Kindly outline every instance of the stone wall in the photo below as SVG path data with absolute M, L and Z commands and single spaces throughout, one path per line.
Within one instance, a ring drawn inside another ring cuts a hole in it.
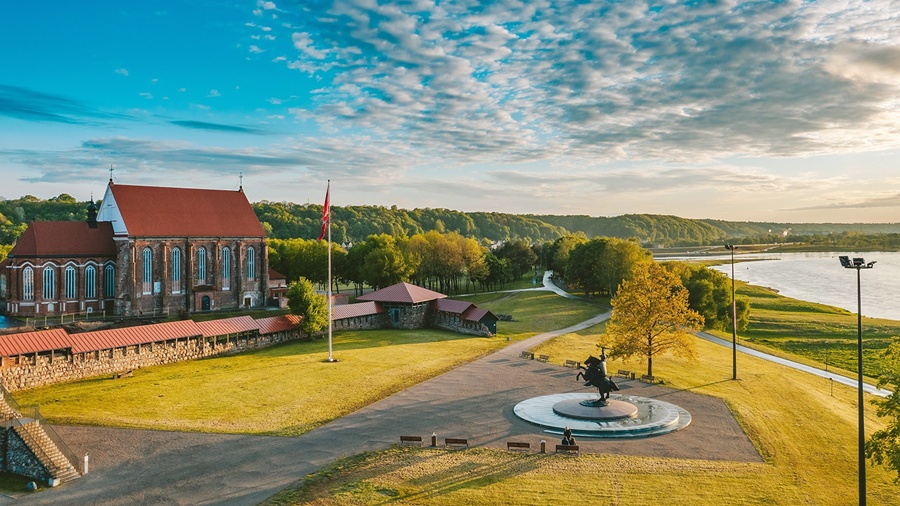
M 485 337 L 493 336 L 488 328 L 483 324 L 476 322 L 463 321 L 458 315 L 441 312 L 437 312 L 432 315 L 430 326 L 432 327 L 467 335 L 471 335 Z
M 364 316 L 334 320 L 332 326 L 332 330 L 369 330 L 389 328 L 390 324 L 387 314 L 383 313 L 379 314 L 369 315 Z
M 302 337 L 299 330 L 261 336 L 257 334 L 211 338 L 195 338 L 174 340 L 106 350 L 74 354 L 54 353 L 33 354 L 19 356 L 0 369 L 0 382 L 9 392 L 98 376 L 112 375 L 145 367 L 226 354 L 264 347 Z
M 429 305 L 425 304 L 397 306 L 391 307 L 385 304 L 385 307 L 389 316 L 390 326 L 394 328 L 405 329 L 417 329 L 426 328 L 429 311 Z M 395 321 L 392 312 L 398 315 Z
M 6 443 L 6 460 L 3 467 L 5 471 L 46 482 L 51 478 L 51 475 L 35 456 L 33 452 L 17 433 L 10 427 L 5 430 L 4 438 Z

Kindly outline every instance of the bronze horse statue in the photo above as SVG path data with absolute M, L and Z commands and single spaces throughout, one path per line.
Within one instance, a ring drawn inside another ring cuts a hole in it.
M 594 405 L 606 405 L 611 391 L 619 391 L 618 387 L 607 373 L 606 362 L 605 348 L 602 348 L 600 358 L 590 356 L 583 362 L 588 366 L 586 367 L 579 365 L 579 369 L 585 369 L 585 373 L 579 372 L 576 376 L 576 380 L 585 379 L 584 386 L 593 386 L 597 388 L 600 395 L 599 402 L 595 401 L 584 401 Z

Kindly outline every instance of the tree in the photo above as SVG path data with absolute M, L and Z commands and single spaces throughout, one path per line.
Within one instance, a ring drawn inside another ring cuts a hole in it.
M 726 331 L 731 331 L 732 325 L 731 280 L 725 274 L 701 265 L 694 265 L 683 262 L 667 262 L 662 264 L 669 270 L 680 277 L 683 284 L 689 293 L 689 304 L 691 308 L 704 316 L 705 328 Z M 744 331 L 749 324 L 750 304 L 746 298 L 736 298 L 737 316 L 737 331 Z
M 326 298 L 315 291 L 313 283 L 301 276 L 297 281 L 290 283 L 286 295 L 288 299 L 288 306 L 292 313 L 301 316 L 300 329 L 308 335 L 321 331 L 328 327 L 328 308 Z
M 882 355 L 884 372 L 880 376 L 877 384 L 879 388 L 889 385 L 894 385 L 895 391 L 884 399 L 877 399 L 871 402 L 878 406 L 877 413 L 878 417 L 891 417 L 887 427 L 873 433 L 865 445 L 865 453 L 867 457 L 876 463 L 898 472 L 893 482 L 900 484 L 900 338 L 894 337 L 891 344 Z
M 679 278 L 656 262 L 638 264 L 630 280 L 623 281 L 615 297 L 611 300 L 612 314 L 607 327 L 608 341 L 600 344 L 611 348 L 610 357 L 627 359 L 635 355 L 646 357 L 648 366 L 647 374 L 652 376 L 652 358 L 667 351 L 690 360 L 695 358 L 694 343 L 690 335 L 703 327 L 703 317 L 688 306 L 688 292 L 682 285 Z

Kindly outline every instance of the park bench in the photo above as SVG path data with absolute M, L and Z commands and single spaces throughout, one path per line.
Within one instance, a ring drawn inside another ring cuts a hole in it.
M 524 358 L 532 360 L 534 359 L 534 353 L 527 351 L 522 351 L 521 355 L 523 359 Z
M 646 382 L 653 383 L 655 382 L 655 376 L 645 374 L 641 376 L 641 380 Z
M 540 355 L 535 359 L 541 362 L 546 362 L 549 360 L 549 356 L 547 355 Z
M 625 378 L 633 378 L 631 371 L 625 370 L 621 370 L 621 369 L 617 371 L 616 375 Z
M 422 436 L 400 436 L 400 445 L 409 445 L 422 446 Z
M 579 445 L 568 445 L 556 444 L 556 453 L 573 454 L 580 455 L 579 449 Z
M 132 377 L 133 375 L 133 370 L 128 370 L 130 371 L 116 373 L 114 376 L 114 379 L 118 379 L 126 377 Z
M 565 367 L 579 368 L 581 364 L 579 362 L 572 360 L 567 359 L 564 364 Z
M 507 451 L 523 451 L 527 452 L 530 451 L 530 443 L 526 442 L 516 442 L 511 441 L 507 442 Z
M 468 448 L 468 443 L 467 439 L 455 438 L 445 438 L 445 448 Z

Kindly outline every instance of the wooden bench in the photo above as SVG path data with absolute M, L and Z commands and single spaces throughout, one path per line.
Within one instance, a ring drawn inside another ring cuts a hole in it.
M 467 439 L 455 438 L 445 438 L 445 448 L 468 448 L 468 443 Z
M 523 359 L 524 358 L 532 360 L 534 359 L 534 353 L 527 351 L 522 351 L 521 355 Z
M 579 445 L 568 445 L 556 444 L 556 453 L 560 453 L 580 455 L 579 449 Z
M 549 356 L 547 355 L 540 355 L 535 359 L 541 362 L 546 362 L 549 360 Z
M 645 374 L 641 376 L 641 380 L 646 382 L 653 383 L 655 382 L 655 376 Z
M 422 436 L 400 436 L 400 443 L 402 446 L 409 445 L 422 446 Z
M 567 359 L 564 364 L 565 367 L 579 368 L 581 364 L 579 362 L 572 360 Z
M 527 452 L 530 451 L 530 443 L 526 442 L 516 442 L 511 441 L 507 442 L 507 451 L 523 451 Z
M 625 378 L 630 378 L 633 376 L 632 375 L 631 371 L 625 370 L 621 370 L 621 369 L 617 371 L 616 375 Z
M 133 370 L 129 370 L 129 371 L 117 373 L 114 375 L 114 379 L 118 379 L 126 377 L 132 377 L 133 375 Z

